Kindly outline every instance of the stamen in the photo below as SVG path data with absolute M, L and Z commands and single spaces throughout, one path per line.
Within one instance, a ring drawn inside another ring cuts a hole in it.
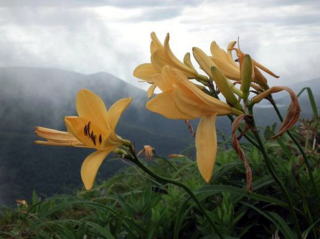
M 102 141 L 102 137 L 100 133 L 99 138 L 99 142 L 101 145 Z
M 88 134 L 87 124 L 86 126 L 85 124 L 84 131 L 84 135 L 87 136 Z
M 89 121 L 87 125 L 87 129 L 89 133 L 90 131 L 90 126 L 91 122 Z
M 94 144 L 95 146 L 96 144 L 96 135 L 94 135 L 92 134 L 91 138 Z

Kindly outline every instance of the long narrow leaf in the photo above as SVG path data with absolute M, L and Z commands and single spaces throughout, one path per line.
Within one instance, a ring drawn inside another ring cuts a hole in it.
M 312 91 L 310 87 L 304 87 L 298 94 L 297 96 L 299 97 L 304 91 L 307 91 L 309 99 L 310 104 L 313 111 L 314 118 L 317 119 L 319 117 L 317 105 Z

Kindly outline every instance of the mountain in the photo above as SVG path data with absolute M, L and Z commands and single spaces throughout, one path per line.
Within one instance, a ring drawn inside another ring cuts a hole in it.
M 275 122 L 279 123 L 276 114 L 273 110 L 272 106 L 267 100 L 263 100 L 262 102 L 255 107 L 255 113 L 258 117 L 257 120 L 258 124 L 264 126 L 269 125 Z M 287 86 L 293 90 L 297 95 L 301 90 L 302 88 L 306 87 L 310 87 L 313 93 L 319 112 L 320 112 L 320 78 L 310 80 L 292 84 L 287 84 Z M 291 101 L 290 97 L 288 93 L 284 91 L 272 95 L 275 101 L 283 116 L 286 114 L 289 105 Z M 308 95 L 305 90 L 299 97 L 299 102 L 301 109 L 301 118 L 313 118 L 313 113 L 310 104 Z
M 7 202 L 19 198 L 28 198 L 34 189 L 44 195 L 48 195 L 81 186 L 79 171 L 82 161 L 92 150 L 63 147 L 48 147 L 32 144 L 36 137 L 33 132 L 35 125 L 64 130 L 63 118 L 67 115 L 75 115 L 75 98 L 77 91 L 83 88 L 90 89 L 102 97 L 108 106 L 120 98 L 132 96 L 135 100 L 122 117 L 117 130 L 118 134 L 133 141 L 137 149 L 141 149 L 145 145 L 149 144 L 156 148 L 157 153 L 165 155 L 172 153 L 178 153 L 192 143 L 193 139 L 182 121 L 169 120 L 146 110 L 143 106 L 147 100 L 145 92 L 107 73 L 100 73 L 88 75 L 55 69 L 12 67 L 8 68 L 0 68 L 0 151 L 0 200 Z M 99 175 L 101 179 L 111 175 L 123 164 L 118 160 L 111 160 L 107 159 Z

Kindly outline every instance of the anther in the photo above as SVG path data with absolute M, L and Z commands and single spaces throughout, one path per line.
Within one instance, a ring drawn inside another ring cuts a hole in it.
M 88 135 L 87 124 L 84 128 L 84 135 L 88 136 L 86 135 Z
M 102 141 L 102 137 L 100 133 L 99 138 L 99 142 L 101 145 Z
M 96 135 L 94 135 L 92 134 L 91 138 L 94 144 L 95 146 L 96 144 Z

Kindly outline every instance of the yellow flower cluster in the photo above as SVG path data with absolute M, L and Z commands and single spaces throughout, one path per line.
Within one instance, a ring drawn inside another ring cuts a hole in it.
M 217 139 L 215 123 L 217 116 L 230 114 L 239 115 L 244 113 L 240 102 L 240 98 L 248 97 L 249 91 L 252 81 L 257 82 L 259 89 L 267 88 L 267 84 L 254 74 L 255 71 L 259 71 L 257 67 L 275 76 L 272 72 L 243 53 L 239 49 L 235 48 L 235 42 L 231 42 L 228 47 L 227 52 L 220 48 L 216 42 L 212 42 L 210 50 L 212 55 L 210 56 L 200 49 L 195 47 L 193 49 L 193 55 L 200 67 L 207 75 L 207 77 L 200 75 L 192 64 L 190 58 L 190 54 L 186 54 L 182 63 L 172 52 L 169 45 L 169 34 L 167 34 L 163 45 L 158 39 L 155 33 L 151 33 L 151 62 L 139 65 L 134 71 L 134 76 L 147 82 L 151 85 L 148 91 L 148 96 L 152 97 L 156 88 L 160 89 L 161 93 L 155 96 L 147 103 L 146 108 L 152 111 L 160 114 L 170 119 L 175 119 L 190 120 L 199 118 L 200 120 L 196 133 L 195 142 L 197 154 L 197 163 L 200 173 L 206 182 L 210 181 L 215 164 L 217 149 Z M 226 103 L 214 97 L 208 93 L 207 89 L 210 85 L 210 81 L 215 83 L 219 90 L 226 99 Z M 240 65 L 235 61 L 232 56 L 233 49 L 238 54 Z M 230 79 L 241 84 L 241 89 L 236 88 Z M 190 79 L 198 80 L 202 85 L 193 83 Z

